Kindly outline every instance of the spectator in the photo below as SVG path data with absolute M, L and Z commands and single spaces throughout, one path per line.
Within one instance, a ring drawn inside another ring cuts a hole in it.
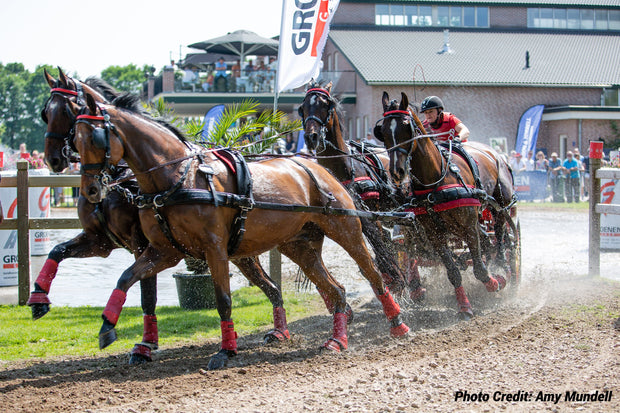
M 581 167 L 580 162 L 575 159 L 574 158 L 573 154 L 570 150 L 567 154 L 567 157 L 564 161 L 562 165 L 563 169 L 566 174 L 565 187 L 566 202 L 570 203 L 574 201 L 574 202 L 578 203 L 580 198 L 579 188 L 580 180 L 580 169 Z
M 515 153 L 514 158 L 511 159 L 510 164 L 511 167 L 513 171 L 513 173 L 517 174 L 522 172 L 526 170 L 526 164 L 524 160 L 522 159 L 522 155 L 519 153 Z
M 19 158 L 29 160 L 31 157 L 30 153 L 27 151 L 25 143 L 21 143 L 19 147 Z
M 533 151 L 531 150 L 529 150 L 527 154 L 527 159 L 524 160 L 524 161 L 526 165 L 526 171 L 534 171 L 535 169 L 535 161 L 533 158 Z
M 290 133 L 286 135 L 285 148 L 285 152 L 288 153 L 295 153 L 296 143 L 293 137 L 292 133 Z
M 558 156 L 556 152 L 553 152 L 548 163 L 549 173 L 548 177 L 551 188 L 553 202 L 564 202 L 564 196 L 562 190 L 562 182 L 563 176 L 562 167 L 562 163 Z
M 580 191 L 579 189 L 580 199 L 583 200 L 584 198 L 584 192 L 585 188 L 584 177 L 585 168 L 582 157 L 581 156 L 578 148 L 573 149 L 573 154 L 575 159 L 579 164 L 580 170 L 579 168 L 580 176 L 579 180 L 580 182 Z
M 222 58 L 221 56 L 215 64 L 216 78 L 221 77 L 227 77 L 227 66 L 225 62 L 223 57 Z
M 536 155 L 535 165 L 534 170 L 547 172 L 549 168 L 549 163 L 544 154 L 542 151 L 538 151 Z
M 231 71 L 232 75 L 234 78 L 238 78 L 241 76 L 241 72 L 240 61 L 238 60 L 236 60 L 235 64 L 231 67 Z

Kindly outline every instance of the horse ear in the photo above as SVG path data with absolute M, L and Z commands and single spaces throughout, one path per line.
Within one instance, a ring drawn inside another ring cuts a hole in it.
M 385 90 L 383 93 L 382 99 L 383 111 L 386 112 L 388 111 L 389 105 L 389 96 L 387 92 Z
M 401 100 L 399 110 L 408 110 L 408 108 L 409 104 L 407 95 L 403 92 L 401 92 Z
M 310 89 L 314 87 L 315 79 L 314 81 L 314 77 L 313 79 L 312 77 L 306 86 L 306 92 Z
M 56 85 L 56 79 L 55 79 L 49 74 L 45 68 L 44 69 L 44 76 L 46 80 L 50 87 L 50 88 L 54 88 Z
M 86 93 L 86 101 L 88 109 L 89 109 L 90 115 L 96 115 L 97 111 L 97 105 L 95 100 L 91 94 L 90 93 Z
M 331 94 L 331 89 L 333 85 L 332 81 L 330 81 L 325 87 L 325 88 L 328 92 L 329 93 Z
M 66 88 L 68 85 L 68 81 L 66 76 L 60 67 L 58 67 L 59 73 L 59 80 L 63 86 L 64 85 Z

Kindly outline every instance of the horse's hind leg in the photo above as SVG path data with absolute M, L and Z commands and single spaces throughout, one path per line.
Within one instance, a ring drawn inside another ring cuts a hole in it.
M 136 343 L 130 354 L 129 364 L 140 364 L 152 360 L 151 354 L 152 350 L 158 349 L 158 336 L 157 319 L 155 313 L 157 298 L 157 277 L 155 276 L 140 281 L 141 295 L 141 304 L 143 312 L 143 335 L 141 343 Z
M 240 258 L 232 261 L 240 270 L 248 280 L 260 288 L 268 298 L 273 306 L 273 313 L 274 329 L 268 332 L 264 337 L 265 344 L 277 341 L 282 341 L 290 338 L 290 336 L 287 325 L 285 309 L 283 307 L 283 302 L 281 290 L 267 274 L 256 257 Z
M 333 322 L 333 330 L 332 337 L 323 344 L 323 347 L 336 351 L 342 350 L 348 348 L 347 331 L 346 298 L 344 292 L 344 288 L 333 280 L 325 267 L 320 254 L 320 250 L 315 249 L 308 240 L 300 239 L 299 239 L 282 244 L 277 248 L 299 266 L 305 274 L 315 285 L 318 289 L 328 295 L 330 302 L 334 305 Z
M 459 313 L 458 314 L 461 319 L 468 320 L 473 317 L 473 311 L 462 284 L 462 277 L 459 269 L 452 256 L 452 253 L 446 245 L 438 245 L 436 249 L 446 269 L 448 278 L 455 289 L 455 293 L 459 309 Z
M 343 247 L 360 268 L 362 274 L 370 283 L 376 296 L 382 305 L 384 313 L 391 323 L 391 335 L 396 337 L 404 335 L 409 331 L 409 327 L 400 320 L 400 307 L 394 300 L 388 289 L 384 284 L 381 275 L 375 266 L 367 249 L 362 234 L 360 220 L 354 220 L 350 218 L 332 219 L 323 229 L 327 236 Z
M 478 231 L 469 231 L 466 235 L 466 242 L 470 250 L 473 266 L 474 276 L 483 283 L 489 292 L 495 292 L 504 288 L 506 284 L 506 281 L 504 277 L 500 275 L 496 275 L 495 277 L 489 275 L 488 271 L 485 264 L 482 259 L 479 236 Z

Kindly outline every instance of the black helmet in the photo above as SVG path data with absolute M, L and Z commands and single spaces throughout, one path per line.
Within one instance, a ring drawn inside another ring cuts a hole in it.
M 430 109 L 438 108 L 443 109 L 444 107 L 442 100 L 439 97 L 435 96 L 430 96 L 426 98 L 425 98 L 421 104 L 421 106 L 420 111 L 423 112 Z

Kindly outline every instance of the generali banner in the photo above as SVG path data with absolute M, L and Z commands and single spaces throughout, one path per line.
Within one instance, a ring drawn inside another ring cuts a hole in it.
M 277 93 L 304 85 L 312 78 L 317 78 L 321 68 L 321 58 L 328 34 L 330 22 L 339 4 L 339 0 L 283 0 L 281 29 L 279 43 L 277 79 Z

